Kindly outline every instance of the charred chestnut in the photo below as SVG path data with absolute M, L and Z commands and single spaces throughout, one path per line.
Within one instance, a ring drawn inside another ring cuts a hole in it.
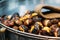
M 7 16 L 5 17 L 10 20 L 11 19 L 11 15 L 9 15 Z
M 58 26 L 60 27 L 60 22 L 58 22 Z
M 19 14 L 20 13 L 15 13 L 12 15 L 12 19 L 14 17 L 20 17 Z
M 60 28 L 56 29 L 58 30 L 57 34 L 58 32 L 58 37 L 60 37 Z
M 43 21 L 43 25 L 46 26 L 51 26 L 52 24 L 50 20 L 48 19 L 46 19 Z
M 37 16 L 36 16 L 32 18 L 34 22 L 41 21 L 43 19 Z
M 57 37 L 60 36 L 60 19 L 55 18 L 53 19 L 47 19 L 49 18 L 46 19 L 43 17 L 39 15 L 39 13 L 34 12 L 36 11 L 30 11 L 28 10 L 26 11 L 24 16 L 19 16 L 19 14 L 18 13 L 14 13 L 11 17 L 11 15 L 5 16 L 7 15 L 2 15 L 4 16 L 0 17 L 0 22 L 7 26 L 8 26 L 16 30 L 19 30 L 23 32 L 27 32 L 37 34 L 41 34 L 47 36 L 53 36 Z M 3 31 L 4 31 L 4 30 L 3 29 Z
M 6 15 L 1 16 L 1 20 L 0 18 L 1 22 L 4 22 L 6 19 Z
M 45 27 L 41 30 L 44 30 L 49 33 L 51 30 L 49 27 Z
M 37 24 L 41 27 L 43 28 L 43 24 L 41 22 L 37 22 L 34 24 Z
M 19 20 L 15 20 L 15 24 L 17 25 L 21 25 L 22 23 L 23 22 Z
M 33 29 L 34 31 L 34 26 L 31 26 L 31 30 L 30 28 L 29 33 L 32 33 Z
M 12 27 L 14 25 L 14 21 L 10 20 L 9 22 L 9 26 Z
M 32 24 L 32 19 L 28 19 L 24 21 L 25 26 L 26 25 L 28 25 Z
M 20 25 L 19 28 L 19 30 L 23 32 L 27 32 L 28 31 L 28 27 L 24 25 Z
M 38 13 L 32 13 L 31 16 L 33 17 L 38 15 Z
M 53 19 L 51 20 L 52 24 L 56 24 L 60 21 L 57 19 Z
M 23 21 L 27 19 L 31 18 L 31 14 L 26 14 L 28 15 L 24 15 L 24 16 L 20 18 L 20 21 Z
M 18 30 L 18 27 L 17 26 L 13 26 L 13 29 Z
M 11 20 L 18 20 L 20 17 L 18 13 L 14 13 L 11 18 Z
M 51 35 L 50 34 L 51 29 L 48 27 L 43 27 L 40 33 L 43 35 L 47 36 Z
M 7 26 L 9 26 L 9 20 L 4 20 L 2 23 Z
M 55 24 L 50 27 L 51 29 L 52 34 L 53 33 L 55 37 L 58 37 L 58 29 L 59 29 L 57 25 Z
M 40 22 L 37 22 L 33 25 L 32 25 L 30 30 L 28 31 L 31 33 L 38 34 L 39 32 L 39 30 L 41 30 L 43 26 Z

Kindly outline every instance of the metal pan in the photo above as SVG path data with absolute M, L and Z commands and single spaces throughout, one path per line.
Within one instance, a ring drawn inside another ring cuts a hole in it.
M 0 26 L 3 27 L 7 28 L 7 30 L 13 33 L 17 34 L 17 35 L 22 37 L 23 35 L 23 38 L 28 37 L 25 39 L 27 40 L 27 38 L 36 39 L 45 40 L 46 39 L 47 40 L 51 40 L 49 39 L 54 40 L 60 40 L 60 37 L 53 37 L 40 35 L 32 34 L 30 33 L 22 32 L 18 30 L 16 30 L 7 26 L 3 25 L 5 24 L 0 23 Z

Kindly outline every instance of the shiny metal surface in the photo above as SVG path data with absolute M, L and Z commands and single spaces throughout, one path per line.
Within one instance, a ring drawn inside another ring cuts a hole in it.
M 19 38 L 20 38 L 24 40 L 31 40 L 29 39 L 34 40 L 51 40 L 49 39 L 54 40 L 60 40 L 60 37 L 56 37 L 46 36 L 33 34 L 24 32 L 19 31 L 12 28 L 8 27 L 3 24 L 0 23 L 0 27 L 4 27 L 7 28 L 7 29 L 9 32 L 8 36 L 9 34 L 9 39 L 11 40 L 15 39 L 13 40 L 19 40 Z M 21 38 L 21 37 L 22 37 L 23 38 Z

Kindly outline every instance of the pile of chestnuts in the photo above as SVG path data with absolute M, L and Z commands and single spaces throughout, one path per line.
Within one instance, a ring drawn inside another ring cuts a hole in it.
M 19 13 L 15 13 L 12 15 L 4 15 L 0 17 L 0 22 L 7 26 L 12 28 L 16 30 L 21 30 L 19 31 L 26 32 L 40 35 L 51 36 L 59 37 L 60 35 L 60 19 L 54 19 L 56 18 L 52 19 L 46 19 L 42 18 L 39 14 L 33 11 L 27 11 L 25 15 L 23 16 L 19 16 Z

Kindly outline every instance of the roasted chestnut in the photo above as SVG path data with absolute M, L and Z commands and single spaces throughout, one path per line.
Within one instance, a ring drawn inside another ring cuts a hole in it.
M 56 29 L 58 30 L 58 37 L 60 37 L 60 28 Z
M 53 36 L 57 37 L 60 36 L 60 20 L 56 18 L 57 19 L 53 18 L 55 19 L 47 19 L 49 18 L 46 19 L 39 15 L 39 13 L 34 12 L 36 11 L 30 11 L 28 10 L 26 11 L 24 16 L 19 16 L 19 14 L 18 13 L 14 13 L 11 17 L 11 15 L 5 16 L 7 15 L 2 15 L 4 16 L 0 17 L 0 22 L 7 26 L 8 26 L 16 30 L 19 30 L 23 32 L 27 32 L 37 34 L 48 36 Z M 5 28 L 3 31 L 4 33 Z M 1 28 L 0 32 L 2 30 Z
M 13 29 L 18 30 L 18 27 L 17 26 L 13 26 Z
M 51 35 L 50 34 L 51 29 L 48 27 L 43 27 L 40 33 L 43 35 L 47 36 Z
M 1 29 L 0 27 L 0 32 L 3 33 L 1 32 L 5 32 L 6 28 L 2 27 Z
M 31 26 L 31 30 L 30 28 L 29 33 L 32 33 L 33 29 L 34 31 L 34 26 Z
M 41 21 L 43 19 L 37 16 L 36 16 L 32 18 L 34 22 Z
M 7 15 L 4 15 L 0 17 L 4 19 L 6 16 Z
M 9 15 L 7 16 L 5 17 L 10 20 L 11 19 L 11 15 Z
M 20 17 L 18 13 L 14 13 L 11 17 L 11 20 L 18 20 Z
M 60 22 L 58 22 L 58 26 L 60 27 Z
M 15 20 L 15 24 L 20 25 L 22 24 L 22 21 L 18 20 Z
M 20 18 L 20 21 L 23 21 L 29 18 L 31 18 L 31 15 L 29 14 L 26 15 Z
M 24 21 L 24 25 L 28 25 L 32 24 L 32 19 L 28 19 Z
M 9 22 L 9 26 L 12 27 L 14 25 L 14 21 L 10 20 Z
M 3 21 L 6 20 L 6 15 L 1 16 L 1 20 L 0 18 L 1 22 L 5 22 Z
M 33 17 L 38 15 L 39 14 L 35 13 L 30 14 L 28 13 L 26 14 L 22 17 L 19 19 L 22 21 L 26 19 L 33 18 Z
M 53 33 L 55 37 L 58 37 L 58 29 L 59 29 L 57 25 L 55 24 L 50 27 L 51 29 L 52 34 Z
M 39 30 L 41 30 L 43 26 L 40 22 L 37 22 L 33 25 L 32 25 L 30 30 L 28 31 L 31 33 L 38 34 L 39 32 Z
M 8 21 L 10 20 L 4 20 L 2 23 L 7 26 L 9 26 L 9 22 Z
M 20 17 L 19 14 L 20 13 L 14 13 L 11 18 L 16 17 Z
M 52 24 L 56 24 L 60 21 L 57 19 L 52 19 L 51 22 Z
M 52 25 L 51 21 L 49 19 L 45 19 L 43 22 L 44 26 L 48 26 L 48 27 Z
M 43 24 L 41 22 L 37 22 L 34 24 L 37 24 L 41 27 L 43 28 Z
M 28 27 L 24 25 L 20 25 L 19 28 L 19 30 L 23 32 L 27 32 L 28 31 Z
M 39 34 L 39 32 L 38 28 L 37 28 L 33 26 L 31 26 L 31 30 L 30 28 L 29 33 Z
M 48 27 L 45 27 L 41 30 L 44 30 L 48 32 L 48 33 L 52 30 Z
M 38 15 L 38 13 L 32 13 L 31 17 L 32 16 L 33 17 Z
M 25 19 L 30 18 L 31 18 L 31 14 L 28 14 L 24 16 Z
M 45 36 L 49 36 L 51 34 L 47 32 L 48 31 L 42 30 L 41 30 L 40 34 Z

